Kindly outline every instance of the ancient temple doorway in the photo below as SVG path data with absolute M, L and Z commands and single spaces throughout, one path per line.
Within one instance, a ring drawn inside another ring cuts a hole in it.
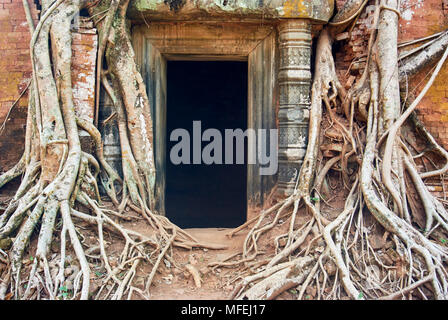
M 247 140 L 244 146 L 244 163 L 237 163 L 237 145 L 233 142 L 233 160 L 226 159 L 226 139 L 225 129 L 246 131 L 248 120 L 247 104 L 248 98 L 248 65 L 246 61 L 167 61 L 167 91 L 166 126 L 166 172 L 165 213 L 168 218 L 182 228 L 237 227 L 246 221 L 247 213 Z M 212 137 L 207 138 L 207 132 L 211 133 Z
M 176 108 L 168 105 L 168 99 L 176 98 L 183 91 L 208 98 L 207 106 L 201 116 L 205 116 L 209 110 L 218 120 L 230 111 L 216 104 L 220 99 L 218 93 L 203 86 L 214 84 L 226 92 L 231 92 L 231 86 L 236 85 L 235 78 L 244 90 L 244 105 L 238 110 L 246 112 L 242 125 L 231 124 L 230 128 L 246 128 L 257 131 L 261 129 L 265 130 L 278 129 L 278 110 L 280 102 L 279 80 L 279 58 L 278 36 L 274 25 L 268 23 L 200 22 L 195 21 L 182 23 L 157 22 L 134 27 L 132 33 L 133 43 L 137 62 L 140 67 L 150 103 L 153 122 L 154 155 L 156 171 L 154 212 L 172 218 L 172 208 L 167 210 L 166 205 L 171 205 L 175 199 L 167 197 L 166 192 L 173 192 L 167 181 L 167 165 L 171 165 L 169 157 L 172 145 L 167 127 L 174 127 L 166 122 L 172 120 L 172 112 L 181 114 Z M 246 176 L 246 192 L 241 188 L 238 194 L 243 200 L 234 199 L 242 206 L 246 203 L 240 222 L 234 221 L 230 226 L 252 219 L 264 208 L 270 205 L 280 171 L 269 174 L 261 174 L 261 168 L 268 166 L 254 161 L 248 163 L 245 172 L 241 166 L 241 184 Z M 221 217 L 230 223 L 230 219 L 217 211 L 212 224 L 223 227 L 230 224 L 222 224 L 217 220 Z M 205 83 L 198 91 L 190 77 L 201 76 Z M 246 80 L 234 77 L 238 65 Z M 186 130 L 192 130 L 193 119 L 189 118 L 185 126 Z M 228 85 L 224 77 L 227 72 L 232 74 Z M 201 133 L 208 128 L 204 117 Z M 190 217 L 191 226 L 200 226 L 194 219 Z M 176 77 L 175 73 L 183 70 L 190 70 L 190 74 L 184 71 Z M 173 90 L 179 90 L 178 94 L 173 94 Z M 226 99 L 233 95 L 226 93 Z M 234 182 L 232 189 L 237 188 Z M 269 141 L 277 139 L 269 137 Z M 179 85 L 175 85 L 176 78 Z M 187 65 L 193 66 L 188 69 Z

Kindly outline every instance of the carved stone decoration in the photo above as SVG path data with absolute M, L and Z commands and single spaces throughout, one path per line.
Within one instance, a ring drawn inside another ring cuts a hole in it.
M 305 155 L 307 142 L 311 86 L 311 44 L 312 40 L 311 31 L 311 25 L 309 20 L 301 19 L 290 19 L 282 21 L 279 25 L 279 39 L 280 61 L 278 79 L 280 94 L 278 121 L 279 121 L 279 160 L 278 183 L 278 193 L 283 196 L 290 195 L 294 189 L 297 178 Z

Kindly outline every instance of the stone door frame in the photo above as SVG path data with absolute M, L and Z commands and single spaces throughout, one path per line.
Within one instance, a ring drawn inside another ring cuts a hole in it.
M 166 125 L 166 61 L 171 60 L 180 60 L 217 61 L 221 60 L 248 61 L 248 128 L 255 128 L 274 129 L 278 127 L 278 121 L 277 117 L 279 104 L 278 91 L 278 68 L 279 58 L 277 29 L 275 24 L 255 22 L 152 22 L 151 24 L 134 26 L 132 30 L 132 39 L 137 63 L 140 67 L 142 75 L 147 87 L 147 91 L 152 110 L 154 130 L 154 142 L 156 168 L 158 175 L 156 181 L 156 196 L 158 200 L 156 207 L 159 214 L 165 214 L 164 202 L 165 197 Z M 277 182 L 277 176 L 259 176 L 258 165 L 248 165 L 247 184 L 247 214 L 249 218 L 263 206 L 266 199 L 272 191 Z

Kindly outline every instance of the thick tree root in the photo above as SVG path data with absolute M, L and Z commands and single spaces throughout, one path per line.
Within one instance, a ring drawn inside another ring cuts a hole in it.
M 38 85 L 30 96 L 26 144 L 24 156 L 14 168 L 0 176 L 0 187 L 19 175 L 24 173 L 21 185 L 6 210 L 0 217 L 0 241 L 12 244 L 8 254 L 1 258 L 0 263 L 6 263 L 9 271 L 1 275 L 0 298 L 4 298 L 9 291 L 15 299 L 86 299 L 90 298 L 113 299 L 131 298 L 134 292 L 147 299 L 156 272 L 164 259 L 172 261 L 172 250 L 173 246 L 190 249 L 196 247 L 221 249 L 225 247 L 200 242 L 173 224 L 167 219 L 152 212 L 155 173 L 153 165 L 152 144 L 152 127 L 148 103 L 143 82 L 135 64 L 129 37 L 126 32 L 125 15 L 129 0 L 113 1 L 113 6 L 104 25 L 99 21 L 98 27 L 102 32 L 102 51 L 116 52 L 108 55 L 109 74 L 114 84 L 112 89 L 108 84 L 107 78 L 103 75 L 103 82 L 114 102 L 119 118 L 120 137 L 123 153 L 124 180 L 104 159 L 101 135 L 93 124 L 75 116 L 72 96 L 71 77 L 71 45 L 70 26 L 73 16 L 86 5 L 88 1 L 59 0 L 55 2 L 43 1 L 42 5 L 43 15 L 36 29 L 32 28 L 34 83 Z M 121 222 L 130 219 L 124 212 L 127 207 L 141 214 L 148 224 L 149 235 L 145 235 L 124 227 Z M 105 228 L 123 241 L 123 248 L 117 265 L 111 264 L 104 235 Z M 107 273 L 98 292 L 90 292 L 92 258 L 101 261 Z M 23 257 L 36 228 L 39 234 L 33 262 L 28 277 L 22 280 L 24 272 Z M 79 226 L 81 221 L 96 229 L 98 245 L 94 248 L 86 248 Z M 88 132 L 96 146 L 95 157 L 81 150 L 78 127 Z M 144 286 L 138 287 L 135 283 L 137 269 L 143 263 L 153 266 Z M 100 174 L 105 189 L 116 210 L 107 209 L 101 205 L 97 179 Z M 57 225 L 61 228 L 58 237 L 61 241 L 59 254 L 50 257 L 50 247 Z M 72 261 L 67 267 L 69 245 L 75 254 L 77 262 Z M 53 60 L 57 77 L 53 79 L 50 56 Z M 122 198 L 119 202 L 116 186 L 122 186 Z M 47 48 L 49 36 L 52 41 L 52 51 Z M 138 86 L 129 86 L 133 77 Z M 70 282 L 70 296 L 63 288 L 67 288 Z M 109 1 L 105 0 L 100 3 L 108 7 Z M 100 255 L 91 258 L 96 249 Z M 145 132 L 145 136 L 135 134 Z
M 366 69 L 356 85 L 346 94 L 336 75 L 332 53 L 332 34 L 352 22 L 367 2 L 352 0 L 332 24 L 322 30 L 318 40 L 310 113 L 308 149 L 293 193 L 242 226 L 229 233 L 229 237 L 250 226 L 242 252 L 210 266 L 239 267 L 238 282 L 232 297 L 238 299 L 274 299 L 287 290 L 297 288 L 297 298 L 334 299 L 346 298 L 357 299 L 397 298 L 448 299 L 447 249 L 439 241 L 448 234 L 448 215 L 445 206 L 431 195 L 423 179 L 446 173 L 448 165 L 426 172 L 419 172 L 417 163 L 423 155 L 412 153 L 401 135 L 401 129 L 427 89 L 402 114 L 400 106 L 397 39 L 397 0 L 383 1 L 377 8 L 375 22 L 379 25 L 370 36 Z M 1 265 L 0 298 L 31 299 L 130 299 L 135 294 L 147 299 L 157 271 L 164 260 L 173 262 L 172 247 L 224 249 L 224 247 L 201 242 L 153 211 L 155 174 L 151 115 L 145 87 L 134 61 L 134 55 L 127 31 L 125 16 L 129 0 L 103 0 L 88 8 L 101 35 L 99 62 L 106 55 L 108 70 L 99 69 L 97 77 L 113 101 L 121 143 L 123 178 L 104 159 L 101 135 L 93 124 L 75 117 L 71 84 L 71 49 L 70 26 L 73 16 L 87 5 L 89 1 L 43 0 L 42 16 L 36 28 L 31 25 L 33 71 L 24 155 L 16 166 L 0 176 L 0 187 L 23 173 L 22 181 L 16 194 L 0 217 Z M 344 209 L 336 216 L 325 214 L 322 208 L 332 203 L 323 197 L 329 192 L 335 173 L 339 175 L 345 199 Z M 266 256 L 261 239 L 275 231 L 281 220 L 288 223 L 286 233 L 274 235 L 275 254 Z M 147 222 L 150 233 L 143 234 L 126 227 L 124 222 L 132 218 L 125 209 L 135 211 Z M 448 54 L 436 46 L 447 46 L 442 34 L 439 39 L 426 46 L 429 60 L 442 56 L 436 70 L 440 68 Z M 114 234 L 122 243 L 119 261 L 112 263 L 104 232 Z M 100 261 L 105 272 L 102 283 L 94 293 L 90 288 L 93 261 Z M 448 161 L 448 154 L 419 123 L 414 123 L 433 150 Z M 96 145 L 95 156 L 83 151 L 79 139 L 79 128 L 88 132 Z M 33 264 L 28 268 L 22 259 L 36 230 L 38 235 Z M 81 225 L 88 225 L 95 231 L 97 244 L 87 249 Z M 412 193 L 420 200 L 426 220 L 423 230 L 418 230 L 416 217 L 421 214 L 411 200 Z M 115 208 L 106 208 L 101 202 L 96 178 L 100 179 Z M 136 276 L 143 264 L 153 266 L 143 284 L 137 284 Z M 59 254 L 49 255 L 55 232 L 60 241 Z M 407 57 L 412 67 L 400 66 L 401 70 L 416 70 L 415 62 L 423 57 L 416 51 L 418 58 Z M 193 268 L 189 268 L 199 288 L 201 281 Z M 300 222 L 299 215 L 309 215 L 309 220 Z M 380 242 L 374 230 L 384 232 Z M 71 249 L 76 255 L 76 263 L 68 253 Z M 64 288 L 71 287 L 70 296 Z
M 432 233 L 448 235 L 446 207 L 431 195 L 422 178 L 445 173 L 445 166 L 432 172 L 420 173 L 414 160 L 418 158 L 410 152 L 400 137 L 400 129 L 429 87 L 448 54 L 443 55 L 434 74 L 421 94 L 404 113 L 400 115 L 399 79 L 397 70 L 396 39 L 392 35 L 397 29 L 396 3 L 392 0 L 381 4 L 376 11 L 376 22 L 381 24 L 371 36 L 366 70 L 355 86 L 345 95 L 334 72 L 330 33 L 324 29 L 319 37 L 316 54 L 316 73 L 313 85 L 310 119 L 309 145 L 294 194 L 262 213 L 256 221 L 251 221 L 230 233 L 229 237 L 251 224 L 240 259 L 212 264 L 218 266 L 244 265 L 242 278 L 232 297 L 242 299 L 270 299 L 293 287 L 299 289 L 297 298 L 302 299 L 305 293 L 314 288 L 313 299 L 335 299 L 346 297 L 353 299 L 395 299 L 399 298 L 448 299 L 447 250 Z M 332 219 L 324 218 L 321 208 L 321 187 L 326 184 L 332 169 L 341 172 L 343 184 L 350 191 L 346 197 L 344 210 Z M 338 137 L 340 154 L 322 162 L 315 171 L 318 156 L 317 146 L 322 144 L 323 135 L 319 134 L 320 126 L 313 126 L 313 120 L 320 122 L 323 117 L 333 129 L 332 138 Z M 259 244 L 261 236 L 277 226 L 280 218 L 290 223 L 289 232 L 275 238 L 276 254 L 259 262 L 253 262 L 262 249 Z M 416 193 L 421 201 L 426 219 L 425 230 L 417 230 L 414 217 L 420 213 L 407 207 L 411 192 Z M 446 153 L 419 122 L 415 122 L 434 151 L 446 159 Z M 304 212 L 312 213 L 310 219 L 298 226 L 296 220 L 300 200 L 305 204 Z M 371 230 L 379 225 L 383 226 L 382 246 L 373 248 L 376 237 Z M 290 269 L 305 258 L 310 264 L 297 269 L 298 277 L 291 276 Z M 387 242 L 397 254 L 392 261 L 388 256 Z M 322 116 L 321 105 L 327 112 Z M 367 127 L 362 127 L 362 122 L 367 122 Z M 376 49 L 383 55 L 378 57 Z M 385 146 L 381 148 L 383 141 L 387 141 Z M 435 53 L 439 49 L 431 48 Z

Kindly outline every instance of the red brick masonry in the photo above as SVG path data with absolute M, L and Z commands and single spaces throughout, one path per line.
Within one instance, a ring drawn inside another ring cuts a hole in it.
M 23 7 L 22 0 L 0 0 L 0 123 L 3 123 L 8 111 L 30 81 L 32 74 L 31 62 L 29 49 L 30 35 Z M 93 119 L 95 76 L 95 70 L 97 46 L 97 34 L 93 26 L 86 23 L 81 23 L 80 28 L 73 32 L 73 52 L 72 75 L 74 92 L 73 94 L 78 116 L 89 119 Z M 16 105 L 8 118 L 4 132 L 0 136 L 0 172 L 5 171 L 15 164 L 20 158 L 24 149 L 24 141 L 28 96 L 26 92 Z M 36 25 L 39 12 L 37 10 L 33 0 L 28 0 Z

